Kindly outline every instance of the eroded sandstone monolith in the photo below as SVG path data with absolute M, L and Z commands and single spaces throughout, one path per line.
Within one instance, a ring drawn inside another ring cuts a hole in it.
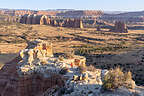
M 68 18 L 70 19 L 66 19 L 64 22 L 63 26 L 66 27 L 79 28 L 83 28 L 83 24 L 81 19 L 72 19 Z
M 123 33 L 128 33 L 128 31 L 127 27 L 125 23 L 120 21 L 116 21 L 114 27 L 115 28 L 110 29 L 110 31 Z

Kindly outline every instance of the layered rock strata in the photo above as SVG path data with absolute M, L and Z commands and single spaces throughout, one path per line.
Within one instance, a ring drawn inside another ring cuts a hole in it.
M 67 19 L 59 20 L 58 18 L 58 20 L 54 18 L 48 17 L 50 16 L 43 15 L 39 15 L 33 14 L 35 15 L 25 15 L 21 16 L 19 21 L 21 22 L 19 23 L 26 24 L 33 24 L 48 25 L 62 27 L 66 27 L 79 28 L 83 28 L 83 23 L 81 19 L 69 19 L 71 18 Z

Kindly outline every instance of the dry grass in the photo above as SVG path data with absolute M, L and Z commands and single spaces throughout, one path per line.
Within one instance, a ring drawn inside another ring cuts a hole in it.
M 100 32 L 96 31 L 96 28 L 86 28 L 82 29 L 68 28 L 60 28 L 63 30 L 59 30 L 59 27 L 53 27 L 45 25 L 35 25 L 15 24 L 0 24 L 0 52 L 3 53 L 7 54 L 12 53 L 18 53 L 20 50 L 25 48 L 26 46 L 25 37 L 27 40 L 36 39 L 42 39 L 53 43 L 53 47 L 54 53 L 60 52 L 61 53 L 71 52 L 73 50 L 78 50 L 79 52 L 79 49 L 83 51 L 83 50 L 87 52 L 87 53 L 96 54 L 118 54 L 123 53 L 137 49 L 143 47 L 144 43 L 144 34 L 143 30 L 129 30 L 129 33 L 121 33 L 107 32 L 107 29 L 101 29 L 104 30 Z
M 0 63 L 4 64 L 5 63 L 10 60 L 16 56 L 8 55 L 4 55 L 7 54 L 18 53 L 18 52 L 26 47 L 26 43 L 25 39 L 29 40 L 36 39 L 40 39 L 45 40 L 49 42 L 52 42 L 53 46 L 53 49 L 54 53 L 62 53 L 71 52 L 72 50 L 76 50 L 76 53 L 80 55 L 90 54 L 94 54 L 101 55 L 102 53 L 102 56 L 98 56 L 93 58 L 89 58 L 92 60 L 87 60 L 88 65 L 89 64 L 93 64 L 96 66 L 94 67 L 103 68 L 108 68 L 109 65 L 111 69 L 112 68 L 113 68 L 120 65 L 120 67 L 127 68 L 132 70 L 133 74 L 140 74 L 140 75 L 144 72 L 141 68 L 144 66 L 139 64 L 139 66 L 130 68 L 128 67 L 134 66 L 138 64 L 138 62 L 144 61 L 143 59 L 144 57 L 144 31 L 142 30 L 129 30 L 129 33 L 118 33 L 110 32 L 106 31 L 109 29 L 102 29 L 102 31 L 96 31 L 96 28 L 86 28 L 82 29 L 70 28 L 61 28 L 61 30 L 59 30 L 60 28 L 59 27 L 55 27 L 44 25 L 36 25 L 14 24 L 7 24 L 0 23 L 0 54 L 1 52 L 0 59 Z M 139 80 L 139 77 L 136 79 Z
M 118 68 L 114 69 L 109 70 L 109 71 L 104 78 L 103 84 L 103 88 L 106 90 L 113 90 L 121 87 L 124 86 L 124 87 L 132 89 L 135 88 L 135 84 L 132 79 L 132 75 L 131 72 L 128 72 L 124 73 L 123 74 L 122 69 Z
M 55 52 L 64 52 L 65 50 L 69 51 L 73 49 L 76 49 L 79 47 L 87 45 L 93 47 L 88 49 L 90 49 L 95 53 L 99 53 L 103 52 L 104 53 L 119 52 L 134 49 L 134 48 L 143 46 L 144 43 L 143 42 L 144 34 L 142 30 L 136 30 L 138 31 L 132 30 L 130 30 L 129 33 L 121 33 L 107 32 L 105 31 L 99 32 L 94 28 L 77 29 L 69 28 L 62 28 L 62 30 L 57 30 L 60 28 L 58 27 L 54 27 L 43 25 L 30 25 L 16 24 L 12 24 L 10 25 L 1 25 L 0 28 L 0 43 L 1 41 L 0 48 L 1 46 L 0 51 L 5 53 L 18 52 L 14 50 L 18 50 L 19 52 L 19 48 L 15 48 L 15 46 L 20 46 L 20 49 L 25 47 L 24 44 L 25 44 L 25 40 L 22 38 L 20 37 L 25 37 L 29 40 L 34 39 L 41 39 L 46 40 L 53 43 L 53 45 Z M 7 52 L 4 51 L 7 51 L 2 48 L 4 47 L 8 47 L 6 46 L 11 46 L 15 49 L 12 49 Z
M 143 47 L 144 43 L 143 41 L 144 39 L 144 34 L 143 30 L 129 30 L 129 33 L 121 33 L 107 32 L 106 29 L 102 29 L 104 30 L 100 32 L 96 31 L 96 28 L 86 28 L 82 29 L 66 28 L 60 28 L 63 30 L 59 30 L 58 31 L 59 27 L 54 27 L 43 25 L 35 25 L 15 24 L 0 24 L 0 52 L 3 53 L 7 54 L 12 53 L 18 53 L 20 50 L 25 48 L 26 46 L 25 37 L 27 40 L 36 39 L 42 39 L 53 43 L 53 47 L 54 53 L 60 52 L 63 53 L 70 52 L 75 49 L 78 54 L 86 54 L 84 53 L 91 54 L 110 54 L 108 53 L 114 54 L 118 54 L 130 51 L 138 48 Z

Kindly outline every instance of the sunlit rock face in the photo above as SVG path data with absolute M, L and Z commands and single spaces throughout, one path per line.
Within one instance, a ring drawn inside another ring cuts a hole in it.
M 11 66 L 10 64 L 8 64 L 2 68 L 4 69 L 2 69 L 4 72 L 1 71 L 0 78 L 0 88 L 2 89 L 0 95 L 3 96 L 98 96 L 96 95 L 100 93 L 101 86 L 102 88 L 103 80 L 104 76 L 109 72 L 108 70 L 104 70 L 92 68 L 87 67 L 85 63 L 86 63 L 86 58 L 82 56 L 74 55 L 70 54 L 66 54 L 58 56 L 57 57 L 53 55 L 52 45 L 51 43 L 40 40 L 34 40 L 36 41 L 32 41 L 28 42 L 28 47 L 27 45 L 26 49 L 20 51 L 19 56 L 17 59 L 11 62 Z M 103 96 L 109 96 L 107 95 L 100 95 Z M 117 95 L 113 95 L 111 96 L 115 96 Z
M 43 15 L 40 20 L 40 25 L 50 25 L 51 23 L 51 19 L 47 16 Z
M 65 83 L 62 83 L 62 80 L 58 81 L 59 82 L 58 85 L 63 85 L 62 89 L 61 90 L 65 89 L 63 96 L 74 96 L 87 94 L 87 95 L 91 93 L 98 92 L 100 89 L 102 85 L 102 78 L 106 72 L 104 72 L 100 69 L 96 69 L 92 71 L 87 70 L 85 62 L 86 62 L 86 58 L 82 56 L 73 55 L 73 56 L 65 56 L 62 58 L 58 57 L 54 57 L 52 53 L 52 46 L 51 44 L 43 42 L 44 41 L 36 41 L 32 42 L 28 45 L 27 49 L 21 51 L 20 54 L 20 55 L 22 59 L 23 60 L 18 63 L 18 69 L 17 71 L 20 77 L 31 76 L 32 76 L 35 74 L 36 74 L 42 78 L 49 78 L 55 74 L 62 74 L 63 78 L 67 78 L 65 79 Z M 51 94 L 49 92 L 50 89 L 49 89 L 42 94 L 46 94 L 43 96 L 50 96 L 47 94 Z M 57 92 L 51 95 L 58 94 Z M 48 49 L 46 49 L 47 47 L 48 46 L 49 46 Z M 49 49 L 50 51 L 46 51 Z M 63 70 L 66 69 L 66 71 Z M 57 88 L 56 85 L 55 88 Z M 83 68 L 85 69 L 80 69 Z M 58 88 L 60 88 L 59 86 Z M 53 89 L 52 87 L 51 89 Z M 29 46 L 30 45 L 32 46 Z
M 81 72 L 78 67 L 72 67 L 74 68 L 69 68 L 69 71 L 63 76 L 69 78 L 66 81 L 65 86 L 62 88 L 58 88 L 56 87 L 50 90 L 48 90 L 41 96 L 48 96 L 52 95 L 57 96 L 97 96 L 96 94 L 100 93 L 101 88 L 103 83 L 102 80 L 104 75 L 106 75 L 108 71 L 106 70 L 96 69 L 92 71 L 90 70 L 88 70 Z M 54 93 L 54 90 L 58 90 L 60 91 L 55 91 Z
M 28 45 L 26 49 L 20 51 L 20 57 L 21 59 L 16 66 L 16 71 L 17 77 L 13 76 L 13 78 L 17 78 L 16 82 L 15 80 L 15 85 L 17 90 L 12 90 L 17 94 L 16 96 L 36 96 L 36 94 L 41 94 L 37 96 L 53 96 L 51 95 L 59 96 L 61 95 L 54 95 L 56 94 L 61 94 L 62 90 L 64 90 L 64 92 L 62 96 L 76 96 L 78 95 L 85 96 L 85 94 L 90 95 L 90 94 L 94 94 L 97 92 L 99 92 L 102 85 L 102 79 L 103 77 L 106 73 L 106 71 L 103 72 L 101 69 L 96 69 L 92 71 L 85 69 L 87 68 L 85 62 L 86 62 L 86 58 L 82 56 L 74 55 L 69 56 L 64 54 L 63 58 L 53 56 L 52 48 L 52 44 L 41 40 L 36 40 L 28 43 Z M 60 91 L 56 91 L 51 93 L 51 89 L 52 90 L 57 88 L 61 90 Z M 14 94 L 11 94 L 11 96 L 15 96 Z
M 52 44 L 41 40 L 37 40 L 29 42 L 27 48 L 21 51 L 20 52 L 20 56 L 22 60 L 18 62 L 18 65 L 16 66 L 17 70 L 17 73 L 20 79 L 19 80 L 19 84 L 22 85 L 22 86 L 18 88 L 19 92 L 20 95 L 17 96 L 23 96 L 24 93 L 28 95 L 26 96 L 30 96 L 36 92 L 41 93 L 45 92 L 46 90 L 55 86 L 62 87 L 66 86 L 65 85 L 65 84 L 69 78 L 74 78 L 72 77 L 77 76 L 81 80 L 85 80 L 88 78 L 87 73 L 78 73 L 76 72 L 80 72 L 76 69 L 80 66 L 85 66 L 86 58 L 82 56 L 73 55 L 70 59 L 69 56 L 65 56 L 64 58 L 56 57 L 53 56 L 52 48 Z M 62 71 L 65 67 L 67 70 L 65 75 L 61 75 Z M 30 86 L 33 87 L 35 91 L 31 90 L 24 91 Z M 33 83 L 34 82 L 36 83 Z
M 59 72 L 62 68 L 66 67 L 70 68 L 71 66 L 73 67 L 77 66 L 81 66 L 81 65 L 85 66 L 85 61 L 86 61 L 85 57 L 79 56 L 74 55 L 73 58 L 70 59 L 64 58 L 62 60 L 57 57 L 55 57 L 53 56 L 52 45 L 53 44 L 49 43 L 39 40 L 34 41 L 30 42 L 29 43 L 27 49 L 22 50 L 20 53 L 20 55 L 22 59 L 19 63 L 18 65 L 19 65 L 18 69 L 18 73 L 22 75 L 27 74 L 31 74 L 35 72 L 43 73 L 50 72 L 55 73 L 59 73 Z
M 25 24 L 27 24 L 27 16 L 29 15 L 26 14 L 20 17 L 20 23 Z

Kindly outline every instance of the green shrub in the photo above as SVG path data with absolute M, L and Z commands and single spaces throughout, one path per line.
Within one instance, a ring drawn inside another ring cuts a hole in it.
M 109 70 L 108 74 L 105 75 L 103 83 L 103 89 L 106 90 L 112 90 L 122 87 L 122 86 L 128 88 L 134 88 L 135 84 L 133 80 L 132 81 L 132 77 L 131 72 L 123 73 L 121 69 L 120 68 L 116 68 L 116 69 Z

